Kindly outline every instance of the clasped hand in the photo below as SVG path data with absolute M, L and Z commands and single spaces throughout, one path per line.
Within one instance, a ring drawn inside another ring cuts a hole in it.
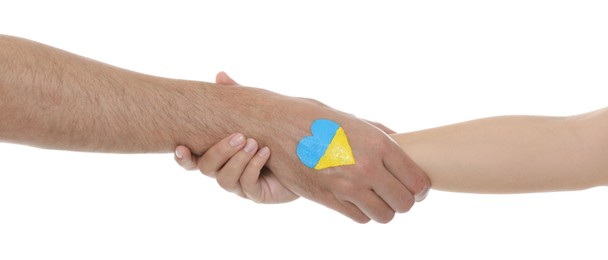
M 292 201 L 301 196 L 315 201 L 339 212 L 360 223 L 365 223 L 372 219 L 383 224 L 391 221 L 396 213 L 407 212 L 416 202 L 424 199 L 430 187 L 429 181 L 425 174 L 401 149 L 387 134 L 393 132 L 382 125 L 361 120 L 350 115 L 333 110 L 318 102 L 306 99 L 290 100 L 290 107 L 299 106 L 310 111 L 309 115 L 317 115 L 339 121 L 347 132 L 356 162 L 356 164 L 316 170 L 304 166 L 295 155 L 295 143 L 305 135 L 293 137 L 289 140 L 262 140 L 267 146 L 260 147 L 260 142 L 241 133 L 235 133 L 223 139 L 206 151 L 193 151 L 184 146 L 177 146 L 175 160 L 187 170 L 199 169 L 203 174 L 216 179 L 219 185 L 227 191 L 259 203 L 282 203 Z M 216 78 L 216 83 L 224 85 L 234 85 L 238 84 L 221 71 Z M 291 127 L 301 128 L 301 133 L 308 132 L 307 123 L 298 124 L 291 122 Z M 311 117 L 308 121 L 308 127 L 314 118 Z

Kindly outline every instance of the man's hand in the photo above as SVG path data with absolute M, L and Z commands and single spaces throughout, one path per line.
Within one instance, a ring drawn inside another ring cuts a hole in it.
M 415 200 L 423 200 L 430 186 L 428 179 L 422 170 L 416 166 L 394 141 L 376 126 L 348 114 L 334 110 L 314 100 L 288 97 L 257 89 L 249 88 L 248 103 L 257 105 L 241 112 L 244 133 L 269 146 L 273 153 L 267 166 L 282 185 L 299 195 L 320 203 L 340 212 L 358 222 L 365 223 L 371 219 L 383 223 L 389 222 L 393 217 L 395 212 L 407 212 L 413 205 Z M 317 170 L 306 167 L 296 156 L 296 146 L 303 137 L 311 135 L 310 128 L 313 121 L 320 118 L 325 118 L 337 122 L 344 130 L 352 148 L 356 164 Z M 242 186 L 242 191 L 246 194 L 259 194 L 257 190 L 252 190 L 247 186 Z M 250 197 L 254 200 L 264 202 L 264 198 Z
M 430 186 L 429 180 L 424 173 L 402 150 L 389 136 L 373 125 L 355 117 L 330 108 L 316 101 L 308 99 L 287 97 L 265 92 L 256 92 L 262 96 L 252 94 L 252 98 L 261 108 L 250 114 L 251 118 L 260 118 L 265 121 L 255 120 L 251 126 L 252 131 L 244 133 L 269 146 L 273 153 L 266 166 L 275 174 L 281 183 L 296 194 L 327 206 L 361 223 L 367 222 L 370 218 L 382 223 L 390 222 L 396 212 L 406 212 L 412 207 L 415 201 L 423 199 Z M 325 118 L 338 123 L 343 129 L 350 143 L 356 163 L 352 165 L 334 167 L 321 170 L 317 170 L 306 167 L 296 155 L 296 147 L 301 139 L 311 135 L 311 124 L 318 118 Z
M 393 211 L 401 212 L 410 208 L 413 194 L 421 194 L 428 182 L 422 173 L 384 133 L 372 125 L 312 100 L 293 98 L 256 88 L 235 86 L 218 87 L 210 83 L 156 77 L 114 67 L 42 44 L 14 37 L 0 35 L 0 72 L 0 94 L 4 98 L 0 104 L 0 140 L 46 148 L 85 151 L 131 153 L 165 152 L 173 150 L 177 144 L 184 144 L 200 155 L 230 133 L 238 132 L 258 140 L 260 147 L 268 146 L 272 152 L 267 165 L 283 186 L 299 195 L 312 199 L 339 211 L 362 223 L 368 220 L 365 214 L 384 223 L 391 219 Z M 310 123 L 319 118 L 331 119 L 341 125 L 350 139 L 357 164 L 318 171 L 305 167 L 296 156 L 296 147 L 300 139 L 310 134 Z
M 290 118 L 297 129 L 293 135 L 282 135 L 267 143 L 273 151 L 273 157 L 269 159 L 268 167 L 275 172 L 282 183 L 297 194 L 323 204 L 348 216 L 358 222 L 367 222 L 370 218 L 382 223 L 389 222 L 393 217 L 395 212 L 406 212 L 412 207 L 416 199 L 421 200 L 430 186 L 429 182 L 422 170 L 414 164 L 408 156 L 384 133 L 377 128 L 362 120 L 330 109 L 321 104 L 307 100 L 300 100 L 290 103 L 290 107 L 298 107 L 307 111 L 299 118 Z M 317 170 L 311 169 L 304 166 L 295 155 L 295 146 L 301 138 L 310 134 L 310 125 L 316 118 L 327 118 L 339 123 L 344 130 L 352 148 L 356 164 Z

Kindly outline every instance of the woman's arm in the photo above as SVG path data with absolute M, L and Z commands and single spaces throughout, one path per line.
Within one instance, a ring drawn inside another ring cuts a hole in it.
M 404 134 L 396 134 L 392 136 L 415 162 L 427 172 L 433 188 L 449 191 L 483 193 L 514 193 L 584 189 L 608 184 L 608 108 L 600 110 L 580 115 L 567 117 L 513 116 L 504 116 L 477 120 Z

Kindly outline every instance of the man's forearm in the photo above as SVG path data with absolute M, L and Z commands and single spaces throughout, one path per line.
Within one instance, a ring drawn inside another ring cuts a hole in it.
M 199 154 L 232 132 L 239 132 L 257 139 L 260 147 L 267 145 L 273 152 L 266 165 L 283 186 L 299 195 L 313 200 L 340 212 L 359 222 L 367 222 L 371 218 L 384 223 L 390 221 L 396 212 L 405 212 L 412 207 L 415 197 L 422 198 L 429 185 L 425 174 L 380 130 L 361 120 L 312 100 L 284 96 L 259 89 L 245 87 L 225 86 L 157 78 L 120 69 L 93 61 L 46 46 L 21 39 L 0 36 L 0 140 L 57 149 L 115 152 L 155 152 L 172 151 L 177 144 L 184 144 Z M 335 121 L 349 138 L 348 142 L 357 163 L 346 166 L 317 170 L 305 166 L 296 156 L 296 147 L 301 140 L 312 134 L 311 123 L 319 119 Z M 258 199 L 273 195 L 273 190 L 265 190 Z
M 53 149 L 112 152 L 170 152 L 178 143 L 188 145 L 199 152 L 204 150 L 222 137 L 240 127 L 233 122 L 238 122 L 239 113 L 234 113 L 234 109 L 239 109 L 238 98 L 244 90 L 222 86 L 222 97 L 214 84 L 153 77 L 114 67 L 37 43 L 9 36 L 0 36 L 0 141 L 12 142 Z

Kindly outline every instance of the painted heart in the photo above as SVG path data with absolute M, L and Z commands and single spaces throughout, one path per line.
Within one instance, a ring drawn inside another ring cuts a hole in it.
M 333 121 L 326 119 L 317 119 L 312 123 L 311 130 L 312 136 L 306 136 L 297 144 L 296 152 L 302 163 L 311 168 L 319 170 L 332 167 L 355 164 L 353 153 L 345 133 L 341 126 Z

